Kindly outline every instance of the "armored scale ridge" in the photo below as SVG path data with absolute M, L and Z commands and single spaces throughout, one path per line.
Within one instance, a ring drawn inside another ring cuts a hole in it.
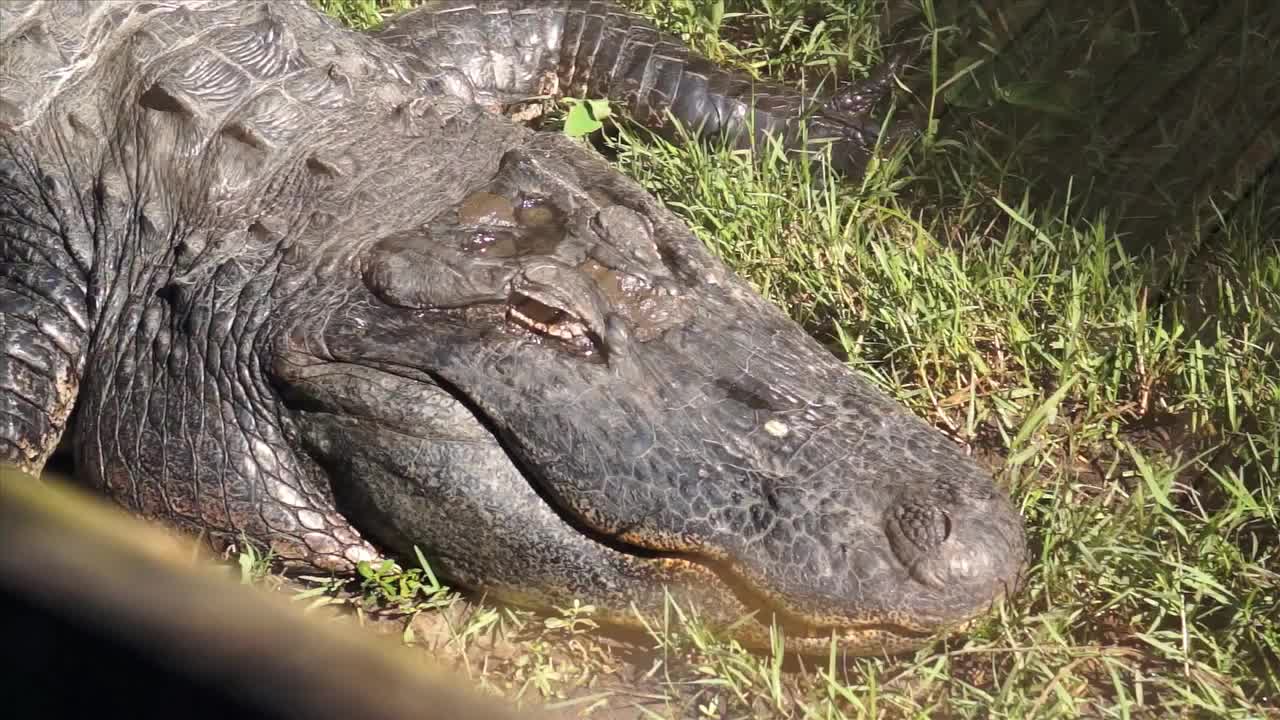
M 754 130 L 801 150 L 801 138 L 828 144 L 841 171 L 861 173 L 875 134 L 865 108 L 885 76 L 833 97 L 815 98 L 719 69 L 632 14 L 605 2 L 428 3 L 369 35 L 344 29 L 301 1 L 5 2 L 0 3 L 0 458 L 36 476 L 57 447 L 69 448 L 77 477 L 136 513 L 226 544 L 246 538 L 270 548 L 287 568 L 349 572 L 358 561 L 411 556 L 416 545 L 452 583 L 527 607 L 592 603 L 602 620 L 630 624 L 661 611 L 667 593 L 720 628 L 755 613 L 732 631 L 747 644 L 767 643 L 769 622 L 782 626 L 791 649 L 826 652 L 832 637 L 849 653 L 903 652 L 941 630 L 962 628 L 1015 585 L 1024 561 L 1023 522 L 1008 499 L 962 449 L 862 380 L 710 254 L 679 219 L 587 147 L 553 132 L 534 132 L 498 111 L 542 94 L 608 97 L 641 121 L 662 127 L 668 112 L 705 136 L 750 145 Z

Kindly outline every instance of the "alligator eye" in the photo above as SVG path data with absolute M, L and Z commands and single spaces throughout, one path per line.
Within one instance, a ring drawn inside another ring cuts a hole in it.
M 508 322 L 541 338 L 549 338 L 567 346 L 574 351 L 589 355 L 596 351 L 595 339 L 586 324 L 576 317 L 561 309 L 550 306 L 526 295 L 516 292 L 510 296 L 506 317 Z

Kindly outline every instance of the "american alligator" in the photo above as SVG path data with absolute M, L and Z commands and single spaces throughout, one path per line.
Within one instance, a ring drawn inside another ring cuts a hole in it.
M 96 3 L 33 0 L 0 3 L 0 456 L 37 475 L 60 440 L 72 446 L 78 476 L 129 509 L 225 544 L 247 539 L 268 545 L 286 567 L 348 572 L 360 561 L 423 550 L 452 582 L 512 603 L 551 608 L 581 598 L 607 621 L 631 624 L 674 601 L 696 607 L 707 622 L 730 630 L 749 644 L 768 642 L 768 622 L 777 621 L 793 649 L 825 651 L 834 636 L 850 652 L 892 652 L 918 647 L 931 632 L 964 626 L 1015 585 L 1025 553 L 1022 520 L 990 476 L 941 434 L 857 376 L 708 252 L 675 216 L 590 149 L 557 133 L 535 132 L 488 107 L 551 84 L 616 98 L 637 113 L 665 104 L 713 134 L 752 124 L 750 82 L 716 69 L 632 16 L 600 3 L 435 4 L 399 19 L 377 36 L 346 30 L 303 3 L 214 0 Z M 786 135 L 783 110 L 802 112 L 813 134 L 859 142 L 855 122 L 837 123 L 851 96 L 816 104 L 769 87 L 755 118 Z

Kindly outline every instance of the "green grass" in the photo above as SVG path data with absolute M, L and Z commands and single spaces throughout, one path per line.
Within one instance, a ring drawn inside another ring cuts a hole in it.
M 626 125 L 615 142 L 616 164 L 685 218 L 706 244 L 860 372 L 986 461 L 1026 514 L 1033 556 L 1026 588 L 969 635 L 938 641 L 907 658 L 784 662 L 777 654 L 752 654 L 707 634 L 674 607 L 669 622 L 632 647 L 610 640 L 576 609 L 551 618 L 474 603 L 451 603 L 423 568 L 370 570 L 353 590 L 322 580 L 302 601 L 353 606 L 460 668 L 480 685 L 525 702 L 593 712 L 642 704 L 648 717 L 1276 717 L 1280 703 L 1280 252 L 1262 229 L 1274 208 L 1260 192 L 1225 221 L 1212 242 L 1133 247 L 1114 208 L 1079 202 L 1067 185 L 1037 186 L 1032 137 L 1052 131 L 1071 92 L 1045 100 L 1034 80 L 1004 81 L 987 57 L 946 56 L 956 28 L 935 19 L 938 61 L 915 106 L 927 114 L 945 96 L 964 93 L 964 109 L 904 155 L 880 162 L 862 182 L 812 184 L 802 168 L 770 156 L 756 163 L 736 153 L 665 143 Z M 760 74 L 808 82 L 835 68 L 865 69 L 877 56 L 876 5 L 768 0 L 731 4 L 722 15 L 706 0 L 632 1 L 717 60 Z M 374 23 L 388 4 L 366 0 L 318 0 L 317 5 L 360 28 Z M 1016 136 L 982 122 L 981 110 L 1004 104 L 1025 114 Z M 822 27 L 807 33 L 805 6 L 830 6 Z M 1197 238 L 1200 229 L 1188 222 L 1179 236 Z

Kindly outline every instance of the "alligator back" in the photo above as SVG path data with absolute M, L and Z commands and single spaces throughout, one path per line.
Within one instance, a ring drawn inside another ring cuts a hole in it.
M 364 35 L 338 27 L 301 1 L 260 3 L 231 0 L 113 3 L 49 1 L 0 4 L 0 349 L 0 388 L 21 390 L 0 392 L 0 456 L 38 473 L 64 434 L 74 405 L 79 416 L 76 465 L 94 468 L 85 479 L 149 517 L 172 517 L 191 528 L 290 536 L 298 554 L 315 555 L 301 536 L 327 535 L 311 542 L 337 566 L 372 552 L 344 520 L 326 517 L 303 527 L 296 508 L 325 505 L 327 490 L 275 484 L 281 499 L 269 526 L 259 513 L 223 504 L 229 470 L 204 461 L 204 453 L 248 459 L 256 448 L 286 445 L 270 418 L 250 418 L 244 408 L 266 408 L 270 390 L 231 371 L 253 349 L 245 339 L 267 320 L 266 293 L 288 294 L 280 266 L 348 265 L 362 247 L 397 228 L 417 225 L 494 171 L 502 150 L 530 131 L 449 96 L 433 95 L 432 78 L 407 72 L 395 51 Z M 159 433 L 133 443 L 95 425 L 129 415 L 161 418 Z M 111 467 L 125 451 L 140 452 L 166 475 L 143 482 L 130 470 Z M 166 454 L 169 434 L 187 437 L 189 452 Z M 185 349 L 174 339 L 200 337 L 205 347 Z M 458 158 L 458 148 L 468 144 L 487 149 Z M 314 275 L 300 268 L 291 276 L 300 284 Z M 306 472 L 282 465 L 280 473 L 294 478 Z M 224 437 L 208 427 L 238 428 Z M 228 347 L 225 358 L 206 347 Z
M 0 393 L 0 447 L 23 468 L 39 470 L 61 437 L 91 359 L 90 338 L 137 328 L 137 299 L 179 276 L 211 272 L 221 259 L 253 255 L 271 252 L 265 218 L 278 210 L 281 225 L 295 226 L 300 200 L 338 173 L 314 154 L 340 143 L 358 123 L 352 114 L 370 114 L 376 106 L 362 99 L 382 91 L 387 96 L 379 111 L 416 93 L 383 48 L 359 35 L 338 29 L 300 0 L 267 4 L 224 0 L 145 2 L 4 1 L 0 10 L 0 222 L 0 345 L 25 357 L 0 363 L 0 387 L 22 389 L 22 394 Z M 309 162 L 315 173 L 296 171 Z
M 349 58 L 354 64 L 368 60 L 370 48 L 358 35 L 332 33 L 332 23 L 300 2 L 251 3 L 234 0 L 194 0 L 150 3 L 68 2 L 64 0 L 19 0 L 0 3 L 0 120 L 12 129 L 32 125 L 61 101 L 62 105 L 102 104 L 119 97 L 130 84 L 169 75 L 164 86 L 144 101 L 158 109 L 189 113 L 210 124 L 270 84 L 307 65 L 308 51 L 323 48 L 325 57 Z
M 361 193 L 381 194 L 418 164 L 439 166 L 456 146 L 457 135 L 488 131 L 506 137 L 525 131 L 497 118 L 478 119 L 476 130 L 442 130 L 446 117 L 478 115 L 481 111 L 435 91 L 432 77 L 406 70 L 398 53 L 367 36 L 342 29 L 300 0 L 265 3 L 230 0 L 112 3 L 38 0 L 0 3 L 0 130 L 10 139 L 8 157 L 67 196 L 51 198 L 50 206 L 69 207 L 77 203 L 118 220 L 142 247 L 109 247 L 113 256 L 184 265 L 184 257 L 167 258 L 170 249 L 188 253 L 191 261 L 252 255 L 255 237 L 264 251 L 279 243 L 272 233 L 306 234 L 307 219 L 322 216 L 337 228 L 376 205 L 359 201 Z M 99 287 L 118 285 L 140 291 L 129 278 L 108 277 L 112 269 L 96 266 L 106 240 L 88 217 L 76 253 Z M 394 179 L 362 179 L 359 158 L 395 156 L 407 159 L 387 170 L 402 174 Z M 178 225 L 197 229 L 201 237 L 176 238 Z M 426 136 L 429 147 L 413 148 L 414 136 Z M 455 162 L 454 174 L 467 174 L 464 164 Z M 433 119 L 417 127 L 425 112 Z M 138 228 L 154 230 L 142 238 Z
M 0 5 L 0 129 L 27 130 L 27 141 L 39 145 L 59 139 L 74 143 L 69 154 L 103 163 L 98 148 L 122 158 L 139 150 L 160 157 L 210 158 L 212 165 L 222 165 L 222 190 L 252 176 L 243 165 L 260 163 L 328 131 L 324 116 L 349 103 L 362 81 L 384 79 L 386 87 L 405 86 L 408 80 L 384 50 L 358 34 L 337 30 L 330 21 L 300 2 L 251 3 L 234 0 L 194 0 L 190 2 L 102 3 L 35 0 Z M 131 141 L 146 136 L 150 147 L 134 148 Z M 174 165 L 173 158 L 156 166 Z M 324 58 L 323 66 L 311 58 Z

